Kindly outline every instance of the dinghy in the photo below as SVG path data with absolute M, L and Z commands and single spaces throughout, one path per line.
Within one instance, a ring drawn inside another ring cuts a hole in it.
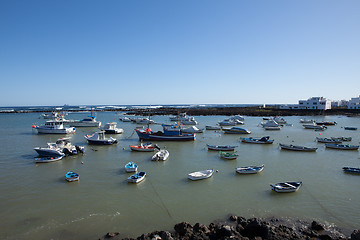
M 343 167 L 343 171 L 346 173 L 349 173 L 360 174 L 360 168 L 347 167 Z
M 283 182 L 281 183 L 271 184 L 271 189 L 276 192 L 283 193 L 295 192 L 296 191 L 301 187 L 302 183 L 303 182 Z
M 234 150 L 237 146 L 221 145 L 211 145 L 207 144 L 208 150 L 223 151 L 234 151 Z
M 146 152 L 151 152 L 156 150 L 154 149 L 158 149 L 157 145 L 153 145 L 152 143 L 144 143 L 146 144 L 140 143 L 140 145 L 130 145 L 131 150 L 135 151 Z
M 262 166 L 251 166 L 243 167 L 239 167 L 235 169 L 237 173 L 242 174 L 255 174 L 260 172 L 263 171 L 264 167 L 264 165 L 260 165 Z
M 322 143 L 341 143 L 342 141 L 341 139 L 331 138 L 322 138 L 316 137 L 317 142 Z
M 157 152 L 153 155 L 152 160 L 155 161 L 165 161 L 167 160 L 169 156 L 169 152 L 166 150 L 161 150 Z
M 137 172 L 138 167 L 134 162 L 130 162 L 126 164 L 125 167 L 125 171 L 128 172 Z
M 341 150 L 358 150 L 359 146 L 360 145 L 350 145 L 338 144 L 334 144 L 328 143 L 324 145 L 326 146 L 326 148 L 336 149 Z
M 70 171 L 65 175 L 65 179 L 70 182 L 77 181 L 79 180 L 79 174 L 76 173 L 72 171 Z
M 198 180 L 205 179 L 211 177 L 214 171 L 213 169 L 208 169 L 210 170 L 206 170 L 194 172 L 188 174 L 188 178 L 191 180 Z
M 58 161 L 62 159 L 64 157 L 62 156 L 58 156 L 56 157 L 40 157 L 34 158 L 35 163 L 46 163 Z
M 253 137 L 247 138 L 240 138 L 242 142 L 247 143 L 264 144 L 271 144 L 275 141 L 273 140 L 271 140 L 269 136 L 264 136 L 266 137 L 258 138 L 251 138 Z
M 127 180 L 129 183 L 138 183 L 144 180 L 146 175 L 146 173 L 144 172 L 141 172 L 137 173 L 129 177 Z
M 237 158 L 238 156 L 237 154 L 233 153 L 225 152 L 221 152 L 220 150 L 219 156 L 224 159 L 231 160 L 233 160 Z
M 285 150 L 300 151 L 313 152 L 317 150 L 317 148 L 316 147 L 312 148 L 313 147 L 298 146 L 290 144 L 290 145 L 283 144 L 279 144 L 280 148 Z

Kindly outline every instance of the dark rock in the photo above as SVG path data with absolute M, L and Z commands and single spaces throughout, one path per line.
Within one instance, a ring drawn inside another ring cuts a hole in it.
M 116 236 L 120 234 L 119 232 L 109 232 L 104 236 L 107 238 L 111 238 Z
M 322 225 L 315 221 L 314 220 L 311 224 L 311 228 L 316 231 L 320 231 L 324 230 L 324 227 Z
M 246 227 L 247 223 L 247 220 L 243 217 L 237 217 L 237 223 L 241 224 L 243 227 Z
M 193 232 L 193 228 L 191 224 L 187 222 L 182 222 L 178 224 L 177 223 L 174 227 L 174 230 L 181 236 L 185 236 L 187 234 L 191 234 Z
M 162 240 L 173 240 L 173 238 L 170 232 L 166 231 L 161 231 L 159 234 Z
M 360 240 L 360 230 L 356 229 L 358 230 L 354 230 L 351 235 L 351 240 Z
M 229 218 L 230 221 L 237 222 L 238 217 L 234 215 L 231 215 Z
M 245 237 L 253 238 L 257 236 L 264 238 L 267 238 L 268 236 L 268 226 L 264 223 L 266 222 L 262 222 L 255 218 L 248 220 L 248 223 L 241 232 L 240 232 L 242 236 L 247 236 Z
M 326 234 L 322 234 L 324 235 L 320 235 L 318 238 L 321 240 L 332 240 L 333 239 L 330 235 Z
M 206 234 L 210 232 L 210 231 L 205 225 L 198 223 L 196 223 L 193 227 L 194 234 L 195 233 L 202 233 Z

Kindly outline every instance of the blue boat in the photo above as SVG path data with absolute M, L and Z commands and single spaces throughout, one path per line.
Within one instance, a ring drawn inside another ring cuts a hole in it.
M 142 129 L 135 129 L 135 130 L 138 135 L 140 140 L 165 141 L 194 141 L 195 139 L 195 135 L 194 133 L 188 134 L 183 134 L 181 129 L 179 126 L 171 125 L 164 125 L 163 128 L 164 131 L 153 132 L 149 127 Z
M 125 171 L 128 172 L 136 172 L 138 167 L 134 162 L 130 162 L 126 164 L 125 167 Z
M 129 183 L 137 183 L 143 181 L 146 175 L 146 173 L 144 172 L 141 172 L 137 173 L 129 177 L 127 180 Z
M 65 179 L 70 182 L 74 181 L 78 181 L 79 179 L 79 174 L 76 173 L 72 171 L 70 171 L 65 175 Z
M 360 168 L 347 167 L 343 167 L 343 171 L 346 173 L 351 173 L 360 174 Z

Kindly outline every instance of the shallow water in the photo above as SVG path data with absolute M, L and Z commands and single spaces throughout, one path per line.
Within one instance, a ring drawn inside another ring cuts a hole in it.
M 353 140 L 348 143 L 358 145 L 360 140 L 359 131 L 345 131 L 343 126 L 357 126 L 360 130 L 360 119 L 341 116 L 324 117 L 319 115 L 316 120 L 337 121 L 337 126 L 329 126 L 325 132 L 319 132 L 303 129 L 299 122 L 300 116 L 293 116 L 284 118 L 294 126 L 286 126 L 280 131 L 265 131 L 257 125 L 263 120 L 259 117 L 246 117 L 244 126 L 253 132 L 245 136 L 259 137 L 268 135 L 276 141 L 270 145 L 243 144 L 238 139 L 244 135 L 223 134 L 210 130 L 198 135 L 195 142 L 158 142 L 159 147 L 166 147 L 171 154 L 167 162 L 151 162 L 152 153 L 131 152 L 128 145 L 140 143 L 134 131 L 136 124 L 119 122 L 117 113 L 111 112 L 99 112 L 96 117 L 104 123 L 117 120 L 119 127 L 124 128 L 124 134 L 114 136 L 120 141 L 116 146 L 88 146 L 83 136 L 97 130 L 93 128 L 77 128 L 76 134 L 72 135 L 72 143 L 85 146 L 87 152 L 83 155 L 73 156 L 54 163 L 36 164 L 32 161 L 36 154 L 33 147 L 44 146 L 62 136 L 54 135 L 39 135 L 32 132 L 31 124 L 43 122 L 38 113 L 16 114 L 0 114 L 0 203 L 1 219 L 0 228 L 2 239 L 96 239 L 107 232 L 119 231 L 122 237 L 136 237 L 143 233 L 158 230 L 171 230 L 174 224 L 183 221 L 209 223 L 216 219 L 224 219 L 229 213 L 249 217 L 277 216 L 319 220 L 350 230 L 358 228 L 360 221 L 360 195 L 359 186 L 360 176 L 343 174 L 342 166 L 360 167 L 359 151 L 342 151 L 325 149 L 324 144 L 316 143 L 315 138 L 320 135 L 326 137 L 351 136 Z M 238 160 L 226 160 L 220 159 L 217 152 L 207 150 L 206 144 L 237 145 Z M 289 194 L 278 194 L 271 191 L 269 184 L 278 182 L 303 180 L 303 186 L 298 192 Z M 124 166 L 128 161 L 135 161 L 139 166 L 139 170 L 147 173 L 146 180 L 138 184 L 129 184 L 125 181 L 130 174 L 125 173 Z M 218 171 L 209 179 L 194 182 L 187 180 L 187 174 L 193 171 L 212 168 Z M 243 176 L 235 173 L 235 167 L 265 164 L 264 172 L 256 175 Z M 320 147 L 316 152 L 295 152 L 279 150 L 278 143 Z M 206 125 L 214 125 L 226 116 L 195 116 L 201 129 Z M 80 182 L 69 183 L 64 180 L 64 174 L 70 170 L 80 173 Z M 168 116 L 155 116 L 151 119 L 161 123 L 170 123 Z M 86 113 L 71 113 L 67 118 L 82 119 Z M 152 130 L 161 130 L 161 126 L 153 125 Z

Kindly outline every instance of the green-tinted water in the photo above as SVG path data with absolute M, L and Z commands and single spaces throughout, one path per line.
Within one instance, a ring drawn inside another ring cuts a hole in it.
M 155 230 L 171 230 L 174 224 L 181 221 L 208 223 L 216 219 L 223 219 L 229 213 L 250 217 L 283 216 L 326 221 L 347 229 L 356 229 L 360 222 L 360 197 L 359 186 L 360 176 L 345 174 L 341 171 L 343 166 L 360 167 L 358 151 L 341 151 L 325 149 L 324 144 L 316 143 L 314 138 L 320 135 L 326 137 L 350 136 L 354 139 L 349 143 L 358 145 L 360 140 L 359 131 L 345 131 L 343 126 L 355 126 L 360 129 L 360 118 L 350 118 L 342 116 L 316 117 L 316 120 L 334 120 L 339 123 L 323 132 L 318 132 L 303 129 L 299 121 L 300 117 L 285 117 L 294 126 L 286 126 L 280 131 L 265 131 L 257 125 L 263 120 L 259 117 L 246 117 L 244 126 L 253 132 L 245 136 L 259 137 L 268 135 L 276 141 L 271 145 L 257 145 L 241 143 L 238 138 L 244 135 L 228 135 L 210 130 L 198 135 L 195 142 L 159 142 L 160 147 L 166 147 L 171 154 L 167 162 L 151 162 L 152 153 L 130 152 L 129 145 L 138 143 L 138 137 L 134 132 L 135 124 L 119 122 L 117 114 L 110 112 L 99 112 L 97 118 L 104 123 L 117 120 L 119 127 L 124 128 L 124 134 L 115 136 L 120 142 L 115 146 L 88 146 L 83 136 L 97 130 L 93 128 L 77 128 L 76 134 L 72 135 L 72 143 L 86 146 L 86 155 L 69 157 L 58 162 L 43 164 L 34 164 L 33 159 L 36 155 L 34 147 L 45 146 L 47 142 L 53 142 L 61 136 L 53 135 L 39 135 L 32 132 L 31 124 L 44 122 L 37 113 L 25 114 L 0 114 L 0 203 L 1 219 L 0 228 L 2 239 L 96 239 L 107 232 L 119 231 L 123 237 L 135 237 L 143 233 Z M 226 160 L 220 159 L 217 152 L 206 150 L 206 144 L 237 145 L 238 160 Z M 302 180 L 304 185 L 298 192 L 289 194 L 276 194 L 271 191 L 269 184 L 284 181 L 297 181 Z M 125 181 L 130 174 L 124 172 L 124 165 L 130 161 L 135 161 L 139 166 L 139 170 L 148 173 L 145 181 L 138 184 L 129 184 Z M 218 170 L 210 179 L 194 182 L 187 180 L 187 174 L 191 172 L 211 168 Z M 234 167 L 265 164 L 264 172 L 256 175 L 244 176 L 235 173 Z M 279 143 L 320 147 L 315 153 L 283 151 L 278 148 Z M 206 125 L 214 125 L 225 118 L 224 116 L 195 116 L 201 129 Z M 80 182 L 68 183 L 64 180 L 64 174 L 70 170 L 80 173 Z M 161 123 L 170 123 L 168 116 L 156 116 L 151 119 Z M 72 113 L 67 118 L 81 119 L 87 115 Z M 161 126 L 153 125 L 152 130 L 161 130 Z

